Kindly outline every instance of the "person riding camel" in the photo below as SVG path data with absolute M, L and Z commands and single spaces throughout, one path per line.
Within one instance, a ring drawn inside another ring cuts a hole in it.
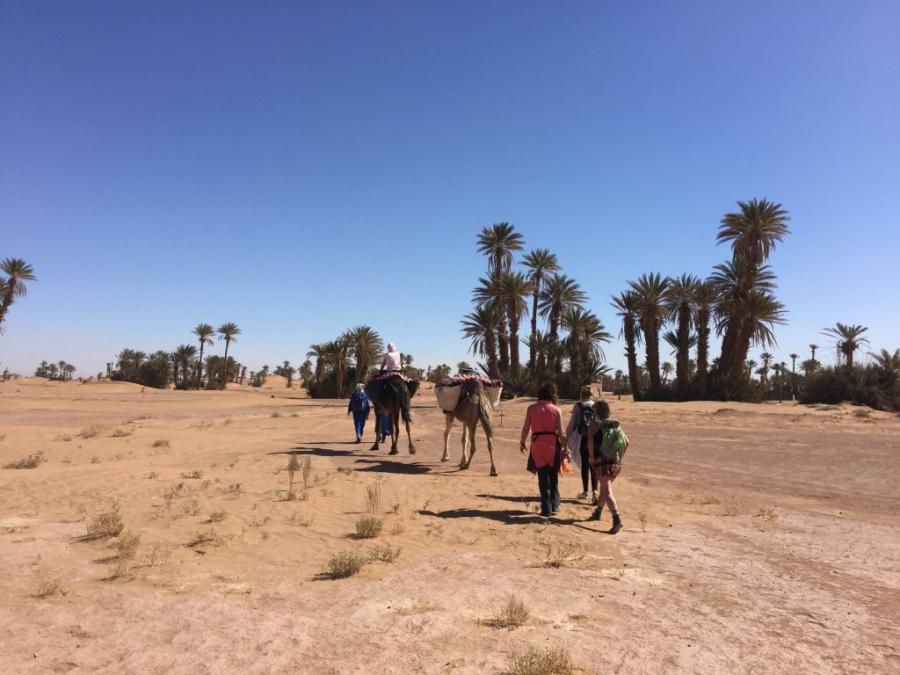
M 397 350 L 395 343 L 389 343 L 387 352 L 383 356 L 381 367 L 382 373 L 397 372 L 402 372 L 402 364 L 401 355 Z

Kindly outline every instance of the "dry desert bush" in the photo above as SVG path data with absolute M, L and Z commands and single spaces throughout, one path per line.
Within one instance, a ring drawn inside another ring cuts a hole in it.
M 159 448 L 168 449 L 170 446 L 170 442 L 166 439 L 158 439 L 152 443 L 152 448 Z
M 95 426 L 91 426 L 84 429 L 79 433 L 79 436 L 84 439 L 89 439 L 94 438 L 99 435 L 100 431 L 99 427 Z
M 562 648 L 549 648 L 541 649 L 530 646 L 515 651 L 511 656 L 509 663 L 509 675 L 574 675 L 576 670 L 571 658 L 566 650 Z
M 374 515 L 380 512 L 381 504 L 381 487 L 380 483 L 371 483 L 366 486 L 366 508 L 367 512 Z
M 375 561 L 389 563 L 393 563 L 399 556 L 401 552 L 401 548 L 392 546 L 389 544 L 375 545 L 368 553 L 369 559 Z
M 9 469 L 32 469 L 36 468 L 45 461 L 43 453 L 44 452 L 38 451 L 18 460 L 13 461 L 4 465 L 4 468 Z
M 43 599 L 54 596 L 58 594 L 64 594 L 62 587 L 59 581 L 55 579 L 43 579 L 38 582 L 37 588 L 34 594 L 34 597 Z
M 121 560 L 125 560 L 134 558 L 140 541 L 140 536 L 130 531 L 126 531 L 119 536 L 114 545 L 117 552 L 117 557 Z
M 117 438 L 126 437 L 130 436 L 134 432 L 127 430 L 119 429 L 115 429 L 110 435 L 110 437 Z
M 183 472 L 180 474 L 182 478 L 186 479 L 190 479 L 199 480 L 202 476 L 202 471 L 198 470 L 194 470 L 189 472 Z
M 186 545 L 189 547 L 196 547 L 205 544 L 215 543 L 218 539 L 217 533 L 214 528 L 209 528 L 206 530 L 200 531 L 195 534 L 193 539 Z
M 214 511 L 209 514 L 208 521 L 210 523 L 220 522 L 224 521 L 228 514 L 223 510 L 217 510 L 219 511 Z
M 328 562 L 327 576 L 333 579 L 347 578 L 356 574 L 363 568 L 368 561 L 368 557 L 360 553 L 351 551 L 343 551 L 332 555 Z
M 494 616 L 485 622 L 487 625 L 498 628 L 514 629 L 523 626 L 528 620 L 530 616 L 530 612 L 527 607 L 520 599 L 513 595 L 508 595 L 500 604 Z
M 92 521 L 87 524 L 86 529 L 86 537 L 89 539 L 98 539 L 118 536 L 124 528 L 124 526 L 121 516 L 119 504 L 114 504 L 109 509 L 102 511 L 96 515 Z
M 355 525 L 357 538 L 365 539 L 378 537 L 381 533 L 383 528 L 383 521 L 379 518 L 371 516 L 363 516 L 357 520 Z
M 563 566 L 568 562 L 579 560 L 584 557 L 580 552 L 580 547 L 576 544 L 569 542 L 550 542 L 540 542 L 545 550 L 545 558 L 543 562 L 543 566 L 549 568 L 559 568 Z

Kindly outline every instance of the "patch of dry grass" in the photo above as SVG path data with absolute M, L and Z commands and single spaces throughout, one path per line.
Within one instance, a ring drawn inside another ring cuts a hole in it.
M 55 579 L 43 579 L 38 582 L 36 590 L 33 596 L 42 599 L 58 595 L 65 595 L 60 582 Z
M 115 503 L 112 507 L 97 514 L 91 522 L 86 525 L 86 537 L 89 539 L 98 539 L 118 536 L 124 528 L 124 524 L 121 517 L 120 505 Z
M 181 472 L 180 476 L 185 479 L 198 480 L 202 478 L 202 471 L 198 470 L 194 470 L 189 472 Z
M 99 427 L 95 426 L 91 426 L 84 429 L 78 435 L 83 439 L 89 439 L 97 437 L 99 435 L 100 431 Z
M 483 623 L 492 627 L 500 628 L 513 629 L 520 627 L 526 624 L 530 617 L 530 612 L 525 604 L 517 597 L 513 595 L 508 595 L 500 604 L 492 617 Z
M 561 648 L 537 648 L 530 645 L 524 648 L 516 650 L 510 657 L 508 675 L 573 675 L 577 672 L 573 662 L 566 649 Z
M 333 554 L 330 558 L 327 565 L 327 576 L 333 579 L 347 578 L 360 572 L 368 561 L 368 557 L 360 553 L 351 551 L 343 551 Z
M 208 518 L 208 522 L 211 523 L 221 522 L 225 520 L 228 514 L 223 510 L 218 510 L 210 513 Z
M 36 468 L 45 461 L 43 453 L 44 452 L 38 451 L 18 460 L 13 461 L 4 465 L 4 469 L 32 469 Z
M 130 531 L 124 531 L 119 537 L 114 544 L 117 553 L 117 557 L 122 560 L 131 559 L 135 556 L 140 540 L 140 536 Z
M 376 482 L 374 483 L 369 483 L 366 487 L 366 508 L 367 512 L 374 515 L 380 512 L 381 508 L 381 484 Z
M 368 553 L 369 559 L 375 561 L 388 563 L 392 563 L 397 560 L 401 552 L 401 548 L 392 546 L 389 544 L 383 544 L 381 545 L 377 545 L 370 549 Z
M 209 528 L 205 530 L 198 531 L 187 545 L 189 547 L 195 547 L 206 544 L 211 544 L 218 541 L 218 534 L 214 528 Z
M 162 449 L 166 449 L 170 448 L 170 444 L 169 440 L 165 439 L 158 439 L 152 443 L 152 448 Z
M 549 542 L 540 542 L 545 551 L 545 557 L 542 565 L 547 568 L 560 568 L 569 562 L 573 562 L 583 558 L 583 554 L 580 546 L 574 543 L 565 541 L 559 542 L 547 541 Z
M 133 432 L 129 430 L 115 429 L 110 435 L 110 437 L 115 438 L 119 438 L 131 436 Z
M 357 538 L 365 539 L 378 537 L 381 533 L 383 528 L 383 519 L 371 516 L 363 516 L 357 520 L 355 525 Z

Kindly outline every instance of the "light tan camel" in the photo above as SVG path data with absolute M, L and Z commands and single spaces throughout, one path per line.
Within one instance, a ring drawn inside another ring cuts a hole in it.
M 477 426 L 480 421 L 486 436 L 491 465 L 490 476 L 498 476 L 494 463 L 492 442 L 493 428 L 493 417 L 491 401 L 480 382 L 476 382 L 468 386 L 473 388 L 467 397 L 467 391 L 463 393 L 454 411 L 445 413 L 444 450 L 441 461 L 449 461 L 448 439 L 455 420 L 459 420 L 463 424 L 462 445 L 462 456 L 459 467 L 464 470 L 469 468 L 476 449 L 475 439 Z M 471 452 L 467 454 L 467 440 L 471 445 Z

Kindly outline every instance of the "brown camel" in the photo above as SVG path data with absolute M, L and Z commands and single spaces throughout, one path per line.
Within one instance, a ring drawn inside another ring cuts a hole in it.
M 445 413 L 444 452 L 441 461 L 449 461 L 448 438 L 455 420 L 463 422 L 462 447 L 462 457 L 460 463 L 460 469 L 464 470 L 469 468 L 476 449 L 475 437 L 477 425 L 480 421 L 486 436 L 491 465 L 490 476 L 498 476 L 494 463 L 492 441 L 493 429 L 492 404 L 481 383 L 476 381 L 467 386 L 472 388 L 464 392 L 454 411 Z M 471 445 L 471 452 L 467 454 L 467 439 Z
M 399 427 L 402 410 L 401 402 L 393 388 L 385 383 L 376 399 L 369 395 L 374 402 L 374 408 L 376 417 L 375 430 L 375 441 L 370 450 L 378 450 L 380 446 L 380 422 L 381 415 L 386 413 L 390 414 L 392 422 L 390 455 L 398 455 Z M 402 415 L 406 430 L 409 443 L 409 454 L 414 455 L 416 450 L 411 437 L 411 420 L 408 412 Z M 418 381 L 410 381 L 407 385 L 411 399 L 414 395 L 418 387 Z

